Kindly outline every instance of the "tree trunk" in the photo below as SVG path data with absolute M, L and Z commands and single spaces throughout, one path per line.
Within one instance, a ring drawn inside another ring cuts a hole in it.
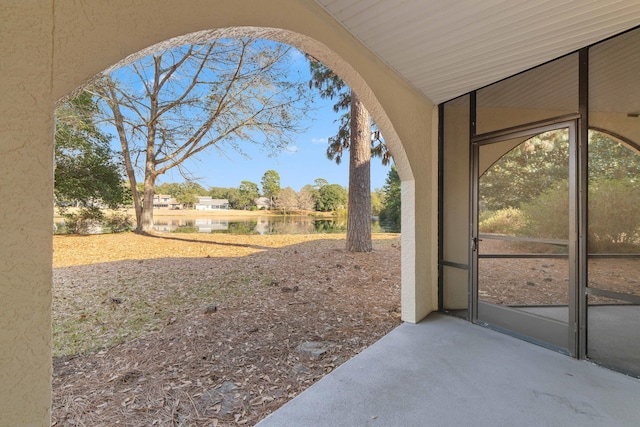
M 153 160 L 155 156 L 155 147 L 152 141 L 155 132 L 150 132 L 151 136 L 147 144 L 147 156 L 145 168 L 144 191 L 144 197 L 142 205 L 142 211 L 141 220 L 138 224 L 136 231 L 139 232 L 148 232 L 153 230 L 153 201 L 155 193 L 155 182 L 157 175 L 155 172 L 155 164 Z
M 142 232 L 142 226 L 141 228 L 143 209 L 142 202 L 138 196 L 137 200 L 134 196 L 134 206 L 136 218 L 136 227 L 135 232 L 138 233 Z
M 346 249 L 352 252 L 372 252 L 371 227 L 371 202 L 370 185 L 371 131 L 370 118 L 369 114 L 355 93 L 351 91 L 350 139 L 349 188 Z
M 136 230 L 138 232 L 147 232 L 153 230 L 153 202 L 155 191 L 155 179 L 151 177 L 145 177 L 144 186 L 144 197 L 142 205 L 142 212 L 141 219 Z

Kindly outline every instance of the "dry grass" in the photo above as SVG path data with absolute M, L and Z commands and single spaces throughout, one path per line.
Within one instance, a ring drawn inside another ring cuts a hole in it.
M 400 247 L 398 235 L 375 235 L 373 254 L 346 253 L 343 235 L 282 236 L 168 235 L 143 236 L 126 234 L 80 237 L 56 236 L 54 242 L 54 327 L 55 337 L 53 425 L 111 426 L 116 425 L 141 426 L 153 425 L 210 426 L 252 425 L 399 324 Z M 304 342 L 322 342 L 326 352 L 316 359 L 300 352 L 297 347 Z

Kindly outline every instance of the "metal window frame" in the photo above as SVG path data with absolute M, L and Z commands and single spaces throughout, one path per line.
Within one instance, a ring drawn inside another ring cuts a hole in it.
M 459 314 L 464 311 L 466 320 L 471 320 L 467 315 L 469 311 L 468 309 L 454 309 L 450 311 L 444 305 L 444 293 L 445 285 L 444 281 L 445 271 L 445 267 L 466 271 L 471 270 L 468 264 L 445 260 L 444 226 L 445 220 L 444 210 L 445 190 L 445 128 L 446 120 L 445 107 L 447 103 L 438 104 L 438 207 L 438 304 L 438 310 L 447 313 L 454 313 L 458 317 L 463 317 Z M 464 94 L 452 100 L 463 98 L 468 96 L 468 94 Z
M 438 195 L 438 250 L 437 254 L 438 260 L 438 310 L 441 311 L 444 309 L 444 266 L 446 265 L 444 259 L 444 122 L 445 118 L 444 109 L 445 103 L 438 104 Z

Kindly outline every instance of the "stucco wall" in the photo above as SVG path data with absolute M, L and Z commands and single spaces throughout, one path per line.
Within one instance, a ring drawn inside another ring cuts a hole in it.
M 3 3 L 0 7 L 0 132 L 0 200 L 3 200 L 0 230 L 2 241 L 0 245 L 0 426 L 41 426 L 48 422 L 50 391 L 50 355 L 52 224 L 52 178 L 53 128 L 51 92 L 51 59 L 52 27 L 50 6 L 32 10 L 15 1 L 15 5 Z
M 175 37 L 199 31 L 233 27 L 261 27 L 287 29 L 286 33 L 269 32 L 273 38 L 283 37 L 331 66 L 358 92 L 380 127 L 393 153 L 403 184 L 403 318 L 408 321 L 418 321 L 436 307 L 436 179 L 435 108 L 429 101 L 410 87 L 310 0 L 217 0 L 184 0 L 180 2 L 151 0 L 72 1 L 3 0 L 0 4 L 0 89 L 0 168 L 3 172 L 0 187 L 0 198 L 3 202 L 2 243 L 0 247 L 0 426 L 44 426 L 49 424 L 51 345 L 50 330 L 52 235 L 52 171 L 53 113 L 54 103 L 103 70 L 140 50 Z

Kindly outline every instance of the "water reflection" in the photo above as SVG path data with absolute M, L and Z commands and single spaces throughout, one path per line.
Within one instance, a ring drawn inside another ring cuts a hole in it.
M 157 216 L 154 220 L 154 230 L 164 232 L 189 233 L 217 233 L 240 234 L 259 234 L 263 235 L 276 234 L 301 234 L 342 233 L 346 232 L 346 218 L 318 218 L 306 216 L 273 216 L 210 218 L 196 218 Z M 372 233 L 379 233 L 390 232 L 396 233 L 401 231 L 393 224 L 385 224 L 376 219 L 372 221 Z M 54 221 L 54 234 L 67 234 L 67 230 L 64 221 Z M 111 231 L 98 226 L 91 234 L 109 233 Z
M 306 216 L 260 216 L 258 217 L 226 218 L 196 218 L 174 217 L 160 217 L 154 218 L 154 229 L 158 231 L 186 233 L 217 233 L 240 234 L 303 234 L 326 233 L 342 233 L 346 231 L 346 219 L 338 218 L 317 218 Z M 377 233 L 394 230 L 385 230 L 377 220 L 372 220 L 372 232 Z

